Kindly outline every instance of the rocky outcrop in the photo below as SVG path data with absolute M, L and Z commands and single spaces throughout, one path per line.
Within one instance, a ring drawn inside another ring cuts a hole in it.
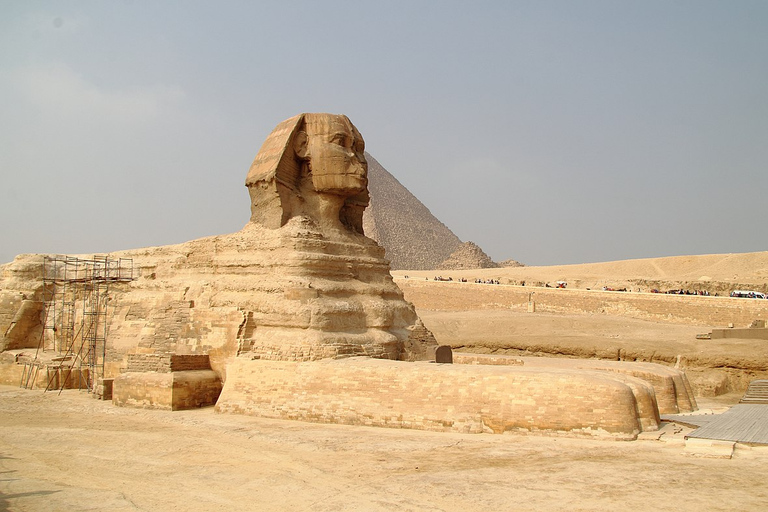
M 511 259 L 507 259 L 497 263 L 500 268 L 504 268 L 506 267 L 510 268 L 519 267 L 523 267 L 526 265 L 518 261 Z

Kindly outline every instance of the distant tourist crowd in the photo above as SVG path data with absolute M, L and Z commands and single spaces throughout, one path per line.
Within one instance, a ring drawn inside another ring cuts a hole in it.
M 475 279 L 473 283 L 480 284 L 500 284 L 499 279 Z M 452 282 L 455 280 L 451 277 L 435 276 L 433 278 L 434 281 L 448 282 Z M 465 278 L 459 278 L 455 281 L 458 282 L 466 283 L 469 281 Z M 407 279 L 408 277 L 406 274 L 405 278 Z M 429 280 L 426 277 L 425 280 Z
M 691 295 L 706 296 L 710 296 L 709 291 L 703 290 L 689 290 L 677 289 L 669 290 L 665 292 L 661 292 L 660 290 L 656 289 L 652 289 L 650 293 L 661 293 L 677 295 Z
M 662 291 L 656 288 L 647 291 L 656 294 L 683 295 L 692 296 L 702 296 L 707 297 L 712 296 L 719 297 L 718 293 L 712 294 L 707 290 L 673 289 Z M 736 290 L 730 293 L 730 297 L 735 297 L 761 299 L 768 299 L 768 294 L 761 292 L 750 290 Z M 532 285 L 536 287 L 557 288 L 563 289 L 567 287 L 567 281 L 557 281 L 554 286 L 543 282 L 534 282 Z M 626 292 L 644 292 L 641 288 L 633 289 L 625 287 L 618 288 L 618 287 L 603 286 L 601 291 Z M 470 282 L 465 278 L 459 278 L 454 281 L 454 277 L 438 275 L 433 277 L 433 281 L 444 282 L 456 282 L 465 283 Z M 476 284 L 501 284 L 499 279 L 488 278 L 490 279 L 475 278 L 472 282 Z M 526 281 L 519 281 L 507 280 L 505 284 L 520 286 L 526 286 Z M 405 280 L 409 278 L 409 275 L 404 275 Z M 428 277 L 423 278 L 428 281 Z M 585 288 L 585 290 L 590 290 L 590 288 Z

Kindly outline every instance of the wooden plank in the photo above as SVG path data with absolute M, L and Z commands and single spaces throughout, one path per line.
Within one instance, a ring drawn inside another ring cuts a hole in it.
M 702 427 L 712 421 L 716 416 L 709 414 L 708 415 L 702 414 L 670 414 L 666 415 L 661 415 L 660 419 L 663 421 L 678 423 L 692 428 Z
M 768 409 L 765 405 L 749 404 L 739 404 L 734 406 L 726 412 L 716 416 L 711 421 L 691 433 L 686 437 L 722 440 L 758 444 L 768 444 Z

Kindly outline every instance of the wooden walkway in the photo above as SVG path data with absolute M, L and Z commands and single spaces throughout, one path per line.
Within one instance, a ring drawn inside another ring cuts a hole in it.
M 673 421 L 699 427 L 686 437 L 690 438 L 709 439 L 768 445 L 768 406 L 761 404 L 737 404 L 724 413 L 716 415 L 663 415 L 662 420 Z
M 764 379 L 760 379 L 751 381 L 745 394 L 740 401 L 740 403 L 761 404 L 768 404 L 768 380 Z
M 704 426 L 715 419 L 720 415 L 712 414 L 669 414 L 660 416 L 662 421 L 672 422 L 680 424 L 690 428 L 698 428 Z

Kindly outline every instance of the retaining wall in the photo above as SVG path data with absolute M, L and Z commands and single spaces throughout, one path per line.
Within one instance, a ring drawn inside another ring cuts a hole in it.
M 410 363 L 359 358 L 325 360 L 308 363 L 238 359 L 228 367 L 228 377 L 216 406 L 218 412 L 240 413 L 264 417 L 318 422 L 472 433 L 487 432 L 502 433 L 508 431 L 634 439 L 640 431 L 658 429 L 658 415 L 653 388 L 644 381 L 627 376 L 598 372 L 500 366 L 438 364 L 422 362 Z

